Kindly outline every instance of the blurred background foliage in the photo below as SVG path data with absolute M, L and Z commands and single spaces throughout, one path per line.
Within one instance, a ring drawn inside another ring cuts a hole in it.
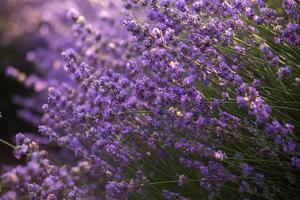
M 109 0 L 88 0 L 90 1 L 74 0 L 70 1 L 66 0 L 54 0 L 50 2 L 41 0 L 0 0 L 0 110 L 2 117 L 0 120 L 0 138 L 14 144 L 14 135 L 21 131 L 24 133 L 28 132 L 32 133 L 36 133 L 38 129 L 17 114 L 21 107 L 12 100 L 14 96 L 30 97 L 34 95 L 34 90 L 29 89 L 13 78 L 10 78 L 5 75 L 5 70 L 8 66 L 12 66 L 27 75 L 32 74 L 42 76 L 47 73 L 42 69 L 34 65 L 34 62 L 29 62 L 26 58 L 27 53 L 36 49 L 47 47 L 47 42 L 41 38 L 50 28 L 57 29 L 63 32 L 66 30 L 62 27 L 61 28 L 59 23 L 55 25 L 59 27 L 52 27 L 48 22 L 51 17 L 60 16 L 56 12 L 61 13 L 60 11 L 64 10 L 61 6 L 62 1 L 66 7 L 72 7 L 76 6 L 82 13 L 91 18 L 96 18 L 97 14 L 93 11 L 92 6 L 106 5 L 109 4 Z M 21 162 L 14 158 L 12 153 L 12 149 L 4 144 L 0 144 L 0 165 L 5 164 L 13 164 Z M 107 12 L 103 14 L 110 15 Z
M 16 133 L 21 131 L 30 132 L 35 131 L 37 127 L 34 127 L 17 116 L 18 105 L 14 104 L 12 100 L 14 95 L 29 96 L 34 92 L 26 88 L 23 84 L 13 79 L 6 77 L 5 72 L 5 68 L 10 65 L 12 65 L 26 74 L 33 73 L 34 67 L 31 63 L 27 62 L 25 58 L 28 51 L 40 45 L 43 45 L 43 41 L 36 37 L 34 30 L 31 32 L 22 32 L 18 25 L 14 20 L 9 20 L 12 13 L 22 9 L 22 5 L 10 4 L 10 6 L 15 5 L 14 7 L 8 7 L 8 0 L 0 0 L 0 111 L 2 116 L 0 120 L 0 138 L 7 141 L 14 143 L 13 137 Z M 0 165 L 4 164 L 13 164 L 21 161 L 14 158 L 12 153 L 12 149 L 6 145 L 0 144 Z

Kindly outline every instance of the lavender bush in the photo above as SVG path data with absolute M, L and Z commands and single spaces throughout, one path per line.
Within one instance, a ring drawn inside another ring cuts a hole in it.
M 42 137 L 33 139 L 26 134 L 17 133 L 14 149 L 16 158 L 27 157 L 26 166 L 4 167 L 0 180 L 0 200 L 27 199 L 182 199 L 296 199 L 300 189 L 299 121 L 300 51 L 299 3 L 292 0 L 148 0 L 114 1 L 65 1 L 65 5 L 54 1 L 37 2 L 35 12 L 42 13 L 39 32 L 48 45 L 27 53 L 27 59 L 35 63 L 42 74 L 26 76 L 13 67 L 7 67 L 7 74 L 35 90 L 36 94 L 27 105 L 21 99 L 17 103 L 25 104 L 26 118 L 39 125 L 39 133 L 50 140 L 46 144 Z M 43 110 L 43 117 L 28 115 L 32 109 Z M 53 145 L 58 153 L 53 153 Z

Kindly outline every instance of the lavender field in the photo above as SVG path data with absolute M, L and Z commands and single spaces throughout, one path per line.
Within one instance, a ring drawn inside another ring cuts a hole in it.
M 239 199 L 296 200 L 300 198 L 300 0 L 0 0 L 0 200 L 203 200 L 232 200 Z

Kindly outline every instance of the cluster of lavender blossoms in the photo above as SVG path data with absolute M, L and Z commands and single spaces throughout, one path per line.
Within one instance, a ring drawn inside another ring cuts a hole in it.
M 4 168 L 0 178 L 0 200 L 31 199 L 164 199 L 168 200 L 209 199 L 296 199 L 300 189 L 299 116 L 300 56 L 300 19 L 299 6 L 295 0 L 157 0 L 93 1 L 82 3 L 75 1 L 67 1 L 73 8 L 66 13 L 63 3 L 58 5 L 57 14 L 47 12 L 42 19 L 40 33 L 48 46 L 28 52 L 27 59 L 35 64 L 43 73 L 39 76 L 33 75 L 27 76 L 13 67 L 7 67 L 7 75 L 17 79 L 36 91 L 36 96 L 26 100 L 16 96 L 15 102 L 24 105 L 23 116 L 39 126 L 39 134 L 49 139 L 49 143 L 35 141 L 25 134 L 18 134 L 16 138 L 15 157 L 27 157 L 27 165 Z M 32 116 L 30 111 L 34 108 L 44 111 L 42 117 Z M 53 154 L 50 147 L 54 145 L 60 155 Z M 45 5 L 55 5 L 54 1 Z

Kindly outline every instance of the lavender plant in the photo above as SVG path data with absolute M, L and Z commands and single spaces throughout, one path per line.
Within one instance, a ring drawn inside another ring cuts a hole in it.
M 2 199 L 161 199 L 297 199 L 300 178 L 299 131 L 299 51 L 299 5 L 293 0 L 274 1 L 226 0 L 133 0 L 122 2 L 104 1 L 89 8 L 100 15 L 89 20 L 73 8 L 68 13 L 69 23 L 64 19 L 48 20 L 50 27 L 60 25 L 65 30 L 72 21 L 70 31 L 51 31 L 44 35 L 49 47 L 45 50 L 38 50 L 32 60 L 48 69 L 42 78 L 32 81 L 33 85 L 42 82 L 47 95 L 42 92 L 37 95 L 44 113 L 39 125 L 39 133 L 58 145 L 65 156 L 54 157 L 39 148 L 37 143 L 21 134 L 16 135 L 15 157 L 26 156 L 28 160 L 27 166 L 19 166 L 5 170 L 0 178 Z M 53 68 L 63 61 L 64 68 L 53 74 Z M 17 78 L 19 73 L 9 67 L 8 73 Z M 61 58 L 57 57 L 58 49 L 63 49 Z

